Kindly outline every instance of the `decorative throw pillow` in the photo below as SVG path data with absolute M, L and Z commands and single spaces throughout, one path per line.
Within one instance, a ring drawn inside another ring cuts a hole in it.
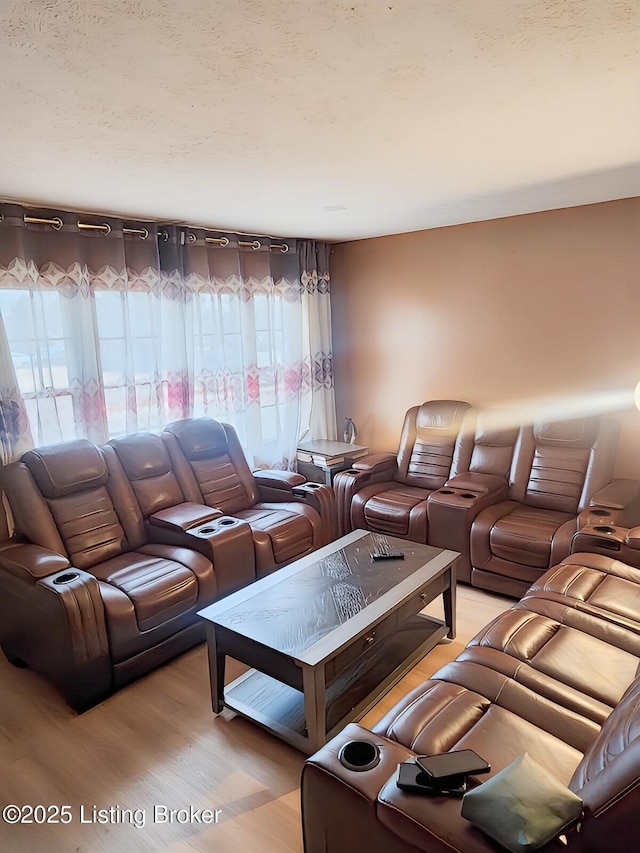
M 525 752 L 509 765 L 486 782 L 466 793 L 462 801 L 462 815 L 489 836 L 514 853 L 536 850 L 560 834 L 581 817 L 583 802 L 576 794 L 557 780 Z

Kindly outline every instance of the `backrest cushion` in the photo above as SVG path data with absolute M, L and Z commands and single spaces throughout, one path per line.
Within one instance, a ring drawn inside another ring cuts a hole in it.
M 230 514 L 249 508 L 258 500 L 258 488 L 248 466 L 235 432 L 229 425 L 219 423 L 208 418 L 178 420 L 164 429 L 174 435 L 183 454 L 190 466 L 205 503 Z
M 599 418 L 582 418 L 555 422 L 536 422 L 533 427 L 534 451 L 523 501 L 528 505 L 572 513 L 577 513 L 594 443 L 598 434 Z
M 518 435 L 519 425 L 501 425 L 505 418 L 504 413 L 486 411 L 478 415 L 471 458 L 469 465 L 469 471 L 478 473 L 499 475 L 507 478 L 511 467 L 513 452 Z
M 84 439 L 31 450 L 24 454 L 21 461 L 27 466 L 36 484 L 47 503 L 72 564 L 79 568 L 87 568 L 121 553 L 128 548 L 127 540 L 107 487 L 108 473 L 104 458 L 99 448 Z
M 111 440 L 109 443 L 113 448 L 131 485 L 143 514 L 147 517 L 161 510 L 184 502 L 185 498 L 172 466 L 170 457 L 165 443 L 159 436 L 146 433 L 140 433 Z
M 395 478 L 407 484 L 433 490 L 441 487 L 451 475 L 455 444 L 462 425 L 465 414 L 470 407 L 468 403 L 460 401 L 438 400 L 427 402 L 410 410 L 406 414 L 397 458 L 398 472 Z

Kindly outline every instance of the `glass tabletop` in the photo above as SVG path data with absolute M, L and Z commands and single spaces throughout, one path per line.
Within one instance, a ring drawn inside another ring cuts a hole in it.
M 379 534 L 357 531 L 311 555 L 206 608 L 201 615 L 219 625 L 295 658 L 336 631 L 341 626 L 351 623 L 354 632 L 385 613 L 393 604 L 403 600 L 429 579 L 425 571 L 433 563 L 434 573 L 450 563 L 455 554 L 441 549 Z M 382 550 L 401 551 L 405 556 L 402 560 L 372 561 L 372 553 Z M 369 619 L 364 613 L 365 608 L 371 611 Z M 334 641 L 340 643 L 340 635 Z

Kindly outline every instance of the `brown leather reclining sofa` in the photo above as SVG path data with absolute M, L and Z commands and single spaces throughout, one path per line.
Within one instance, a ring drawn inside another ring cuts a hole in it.
M 640 517 L 638 483 L 612 480 L 619 430 L 618 421 L 600 416 L 518 425 L 516 412 L 477 410 L 463 401 L 435 400 L 410 409 L 405 417 L 397 453 L 372 454 L 356 461 L 351 469 L 338 473 L 334 479 L 340 530 L 366 529 L 458 551 L 457 580 L 518 598 L 549 568 L 575 549 L 573 539 L 581 531 L 580 548 L 640 557 L 640 540 L 629 528 L 626 518 Z
M 75 710 L 84 711 L 121 686 L 204 639 L 204 629 L 196 612 L 212 601 L 335 539 L 335 502 L 330 487 L 311 484 L 295 473 L 270 471 L 251 474 L 233 428 L 202 417 L 171 424 L 162 435 L 140 434 L 117 439 L 100 448 L 83 439 L 30 450 L 19 461 L 1 469 L 1 486 L 11 506 L 16 532 L 12 539 L 0 545 L 0 646 L 11 663 L 27 666 L 49 678 Z
M 403 792 L 395 783 L 397 765 L 416 756 L 472 748 L 490 763 L 492 776 L 525 752 L 584 801 L 583 821 L 567 833 L 567 846 L 554 839 L 543 847 L 544 853 L 633 853 L 640 845 L 640 571 L 601 554 L 573 554 L 541 576 L 521 600 L 479 632 L 462 653 L 407 696 L 370 731 L 353 723 L 305 763 L 301 787 L 305 853 L 487 853 L 505 850 L 462 816 L 460 798 Z M 345 767 L 339 758 L 342 747 L 354 740 L 378 745 L 380 761 L 364 771 Z M 489 778 L 477 776 L 470 779 L 472 788 Z

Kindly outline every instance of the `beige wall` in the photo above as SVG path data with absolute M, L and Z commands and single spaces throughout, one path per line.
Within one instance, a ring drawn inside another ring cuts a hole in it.
M 640 413 L 632 405 L 632 390 L 640 375 L 640 198 L 335 245 L 331 263 L 336 392 L 339 433 L 346 416 L 352 417 L 359 428 L 358 441 L 378 450 L 395 450 L 405 409 L 425 400 L 443 397 L 466 400 L 479 406 L 499 406 L 533 402 L 536 407 L 552 402 L 579 412 L 610 410 L 621 423 L 622 433 L 616 475 L 640 478 Z

